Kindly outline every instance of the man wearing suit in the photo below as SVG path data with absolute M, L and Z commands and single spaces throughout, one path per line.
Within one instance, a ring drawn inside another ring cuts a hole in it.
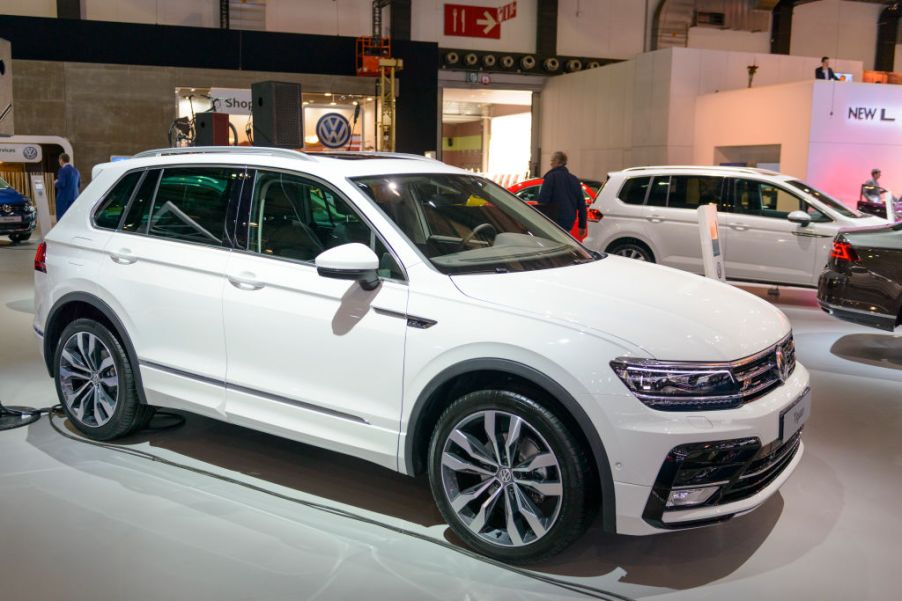
M 815 78 L 823 80 L 840 80 L 840 79 L 829 66 L 829 57 L 824 56 L 821 61 L 821 67 L 816 68 L 815 73 Z
M 59 158 L 60 169 L 55 184 L 55 197 L 57 220 L 58 222 L 74 201 L 78 195 L 80 190 L 80 175 L 77 169 L 70 163 L 71 159 L 67 153 L 62 153 Z

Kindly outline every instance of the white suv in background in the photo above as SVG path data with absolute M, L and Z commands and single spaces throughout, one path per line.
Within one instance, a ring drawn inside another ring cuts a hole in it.
M 696 209 L 701 204 L 717 204 L 720 245 L 724 259 L 727 278 L 731 280 L 814 287 L 832 249 L 832 240 L 841 228 L 885 224 L 885 220 L 861 213 L 794 178 L 767 170 L 741 167 L 663 166 L 633 168 L 611 173 L 591 208 L 601 212 L 602 220 L 590 223 L 584 245 L 592 249 L 703 274 L 703 267 Z
M 469 546 L 511 563 L 535 561 L 560 551 L 582 533 L 598 510 L 607 530 L 641 535 L 721 521 L 759 506 L 785 482 L 802 457 L 801 429 L 810 409 L 809 374 L 795 359 L 790 324 L 781 312 L 758 298 L 718 282 L 617 257 L 591 254 L 546 218 L 488 180 L 425 158 L 360 154 L 306 155 L 292 151 L 214 148 L 153 151 L 95 169 L 95 178 L 41 245 L 35 259 L 36 311 L 34 326 L 65 412 L 76 428 L 90 438 L 109 441 L 145 426 L 156 407 L 177 408 L 349 454 L 407 474 L 428 473 L 433 496 L 451 527 Z

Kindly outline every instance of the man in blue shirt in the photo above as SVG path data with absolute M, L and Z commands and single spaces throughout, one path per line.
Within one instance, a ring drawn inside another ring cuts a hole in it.
M 579 180 L 566 169 L 567 155 L 559 150 L 552 154 L 551 161 L 551 169 L 543 176 L 543 183 L 537 200 L 540 210 L 569 233 L 578 217 L 579 237 L 585 237 L 587 216 L 585 202 Z
M 67 153 L 62 153 L 59 158 L 60 169 L 55 184 L 55 200 L 57 221 L 59 221 L 74 201 L 78 195 L 80 190 L 80 174 L 76 168 L 70 164 L 71 158 Z

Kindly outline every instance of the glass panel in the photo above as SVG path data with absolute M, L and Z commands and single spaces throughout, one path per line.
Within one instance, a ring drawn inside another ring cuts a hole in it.
M 225 167 L 189 167 L 185 168 L 168 168 L 164 170 L 153 205 L 153 211 L 148 234 L 155 236 L 221 247 L 226 236 L 226 216 L 230 201 L 234 197 L 236 201 L 241 188 L 243 168 Z
M 654 178 L 647 200 L 647 204 L 651 206 L 667 206 L 667 199 L 670 186 L 670 176 L 659 176 Z
M 641 205 L 645 203 L 646 197 L 651 179 L 650 177 L 629 178 L 623 185 L 620 191 L 619 198 L 623 202 L 628 204 Z
M 160 170 L 153 170 L 147 172 L 137 192 L 129 205 L 126 216 L 121 227 L 121 231 L 146 233 L 150 209 L 152 204 L 153 197 L 159 178 Z
M 522 271 L 557 267 L 592 261 L 593 257 L 565 232 L 521 200 L 495 184 L 481 177 L 458 174 L 407 174 L 403 175 L 362 177 L 353 180 L 405 234 L 427 259 L 442 273 L 466 273 Z
M 840 201 L 823 192 L 818 190 L 803 182 L 796 180 L 790 180 L 785 183 L 800 190 L 814 197 L 841 215 L 852 218 L 862 218 L 866 215 L 846 206 Z
M 791 212 L 800 210 L 808 213 L 813 221 L 818 222 L 832 221 L 828 217 L 814 207 L 788 191 L 775 185 L 764 182 L 751 180 L 736 180 L 735 189 L 735 212 L 779 219 L 785 219 Z
M 251 250 L 260 254 L 312 263 L 318 254 L 333 247 L 355 242 L 369 246 L 380 259 L 379 277 L 404 279 L 403 272 L 383 243 L 353 209 L 337 194 L 314 181 L 291 174 L 260 171 L 257 175 L 253 197 L 250 239 Z
M 116 229 L 118 226 L 130 198 L 143 172 L 137 171 L 128 174 L 118 183 L 114 187 L 109 193 L 94 215 L 94 221 L 96 226 L 103 229 Z
M 723 178 L 714 176 L 682 175 L 670 177 L 670 190 L 667 203 L 667 207 L 694 209 L 703 204 L 717 204 L 720 211 L 729 211 L 730 207 L 723 203 L 721 193 Z
M 516 194 L 517 197 L 526 202 L 533 201 L 533 202 L 537 201 L 541 186 L 530 186 L 520 190 Z

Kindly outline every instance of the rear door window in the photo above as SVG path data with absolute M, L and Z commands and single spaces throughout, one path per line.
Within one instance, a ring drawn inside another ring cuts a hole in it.
M 671 176 L 657 176 L 653 178 L 647 199 L 647 205 L 662 207 L 667 206 L 668 193 L 669 193 Z
M 125 232 L 146 233 L 149 216 L 154 194 L 159 180 L 160 170 L 151 170 L 146 172 L 136 192 L 131 199 L 120 229 Z
M 673 208 L 697 209 L 698 206 L 706 204 L 717 204 L 720 211 L 730 210 L 728 203 L 724 203 L 722 190 L 724 178 L 715 176 L 687 175 L 670 176 L 669 193 L 666 206 Z
M 238 202 L 245 171 L 243 167 L 187 167 L 183 168 L 168 168 L 164 170 L 155 196 L 147 233 L 152 236 L 214 246 L 228 245 L 229 236 L 226 216 L 231 202 Z

